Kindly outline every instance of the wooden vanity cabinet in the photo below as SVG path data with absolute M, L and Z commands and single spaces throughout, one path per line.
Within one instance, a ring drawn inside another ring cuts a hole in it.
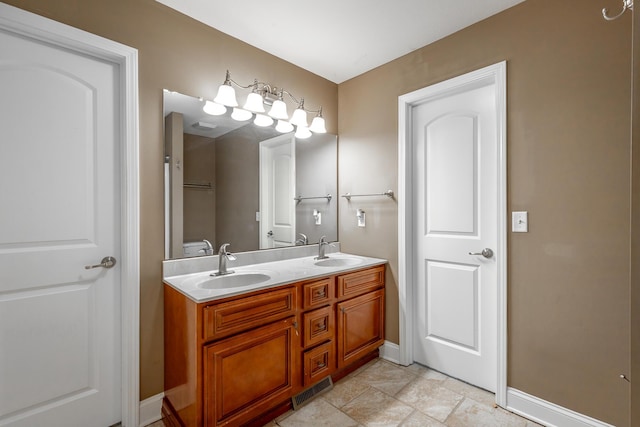
M 199 427 L 261 425 L 290 408 L 292 397 L 328 376 L 338 379 L 377 355 L 377 349 L 384 341 L 384 265 L 349 273 L 306 281 L 204 303 L 196 303 L 169 285 L 165 285 L 165 396 L 162 409 L 166 422 L 176 426 Z

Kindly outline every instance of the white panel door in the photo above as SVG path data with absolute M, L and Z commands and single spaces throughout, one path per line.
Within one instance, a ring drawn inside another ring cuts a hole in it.
M 295 204 L 294 200 L 295 194 L 295 138 L 291 135 L 285 135 L 261 142 L 261 191 L 260 195 L 261 203 L 261 248 L 270 248 L 291 246 L 295 244 Z
M 495 85 L 489 84 L 435 99 L 413 108 L 413 145 L 414 221 L 415 239 L 414 243 L 415 323 L 414 360 L 442 372 L 488 390 L 495 391 L 497 362 L 496 345 L 497 318 L 496 311 L 497 273 L 495 256 L 486 252 L 486 257 L 479 254 L 486 248 L 495 250 L 497 242 L 497 157 Z
M 85 269 L 86 265 L 98 264 L 106 255 L 120 259 L 119 144 L 119 77 L 116 65 L 14 33 L 0 32 L 0 426 L 108 426 L 121 421 L 120 267 Z

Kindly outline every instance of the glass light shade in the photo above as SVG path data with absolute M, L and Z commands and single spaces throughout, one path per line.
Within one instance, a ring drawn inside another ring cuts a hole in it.
M 282 120 L 288 120 L 288 115 L 285 102 L 281 100 L 275 100 L 268 114 L 275 119 Z
M 282 120 L 278 120 L 278 122 L 275 129 L 279 132 L 282 133 L 287 133 L 293 131 L 294 127 L 292 124 L 286 121 Z
M 218 116 L 216 115 L 221 115 L 226 113 L 226 107 L 220 104 L 210 101 L 206 101 L 204 106 L 203 107 L 203 111 L 208 114 L 211 115 Z
M 255 120 L 254 119 L 254 124 L 258 126 L 264 127 L 272 125 L 274 121 L 274 119 L 266 115 L 262 114 L 257 114 Z
M 227 106 L 232 107 L 237 107 L 238 105 L 235 94 L 235 90 L 229 85 L 224 84 L 219 87 L 217 95 L 214 99 L 214 102 Z
M 246 101 L 243 107 L 246 110 L 257 113 L 264 113 L 265 111 L 262 96 L 255 92 L 251 92 L 248 96 Z
M 252 117 L 252 113 L 246 110 L 245 110 L 238 108 L 234 108 L 231 116 L 233 120 L 240 121 L 244 121 L 248 120 Z
M 295 137 L 301 139 L 305 139 L 309 138 L 312 134 L 308 127 L 304 126 L 298 126 L 295 135 Z
M 304 127 L 308 127 L 307 116 L 306 112 L 302 109 L 301 108 L 297 108 L 294 112 L 290 121 L 293 125 L 300 127 L 300 126 Z
M 325 121 L 323 117 L 319 116 L 316 116 L 312 121 L 311 125 L 308 129 L 314 133 L 326 133 Z

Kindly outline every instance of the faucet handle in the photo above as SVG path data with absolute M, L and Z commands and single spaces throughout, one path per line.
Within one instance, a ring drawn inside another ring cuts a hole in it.
M 230 243 L 225 243 L 221 245 L 218 252 L 218 255 L 222 255 L 227 253 L 227 247 L 230 246 Z

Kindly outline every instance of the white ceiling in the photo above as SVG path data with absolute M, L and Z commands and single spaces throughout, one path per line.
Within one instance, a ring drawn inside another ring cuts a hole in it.
M 525 0 L 318 0 L 314 2 L 297 0 L 277 0 L 267 2 L 260 0 L 156 0 L 170 7 L 210 26 L 336 83 L 340 83 L 435 41 L 515 5 Z

